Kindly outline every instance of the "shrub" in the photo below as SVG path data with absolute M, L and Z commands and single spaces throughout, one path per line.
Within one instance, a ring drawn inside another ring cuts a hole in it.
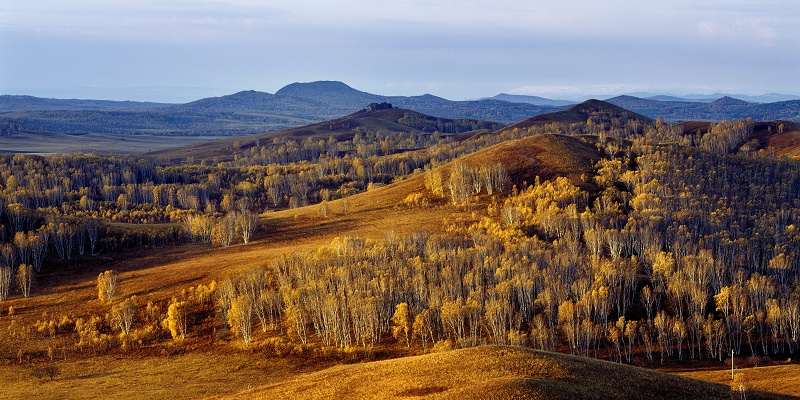
M 40 381 L 46 379 L 44 378 L 49 378 L 50 381 L 54 380 L 56 377 L 60 376 L 61 372 L 57 366 L 51 364 L 46 366 L 33 368 L 31 375 L 35 378 L 39 379 Z

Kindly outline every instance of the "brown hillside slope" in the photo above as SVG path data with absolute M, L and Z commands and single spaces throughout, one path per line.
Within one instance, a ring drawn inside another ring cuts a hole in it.
M 326 399 L 388 399 L 416 397 L 439 399 L 635 399 L 730 399 L 731 395 L 729 386 L 710 383 L 614 363 L 554 353 L 535 351 L 527 348 L 486 346 L 354 365 L 341 365 L 283 382 L 270 384 L 225 398 L 275 399 L 279 398 Z M 778 395 L 748 392 L 748 398 L 783 398 Z
M 784 365 L 777 365 L 757 367 L 736 368 L 736 374 L 740 375 L 742 380 L 747 387 L 758 390 L 763 390 L 795 396 L 795 398 L 800 398 L 800 365 L 796 364 L 786 364 Z M 730 382 L 731 378 L 731 373 L 729 368 L 712 370 L 704 369 L 699 370 L 682 372 L 677 372 L 678 375 L 701 380 L 726 384 Z
M 567 177 L 577 184 L 582 174 L 590 172 L 593 166 L 602 156 L 596 147 L 577 137 L 552 134 L 543 134 L 501 143 L 462 158 L 469 164 L 476 165 L 485 165 L 500 162 L 505 165 L 513 182 L 518 183 L 526 182 L 533 183 L 536 176 L 546 180 L 561 176 Z
M 760 134 L 758 129 L 754 132 L 754 136 L 759 139 L 763 146 L 761 151 L 765 152 L 769 155 L 772 151 L 776 157 L 787 157 L 793 159 L 800 159 L 800 124 L 783 121 L 771 121 L 769 122 L 757 124 L 756 128 L 761 127 L 762 132 L 766 130 L 767 134 Z M 783 125 L 783 132 L 778 134 L 780 125 Z

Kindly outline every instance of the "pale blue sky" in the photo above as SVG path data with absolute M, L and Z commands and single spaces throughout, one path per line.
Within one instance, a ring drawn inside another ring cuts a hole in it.
M 800 0 L 710 0 L 640 1 L 409 0 L 273 1 L 237 0 L 0 0 L 0 94 L 28 94 L 47 97 L 123 99 L 180 102 L 252 89 L 273 93 L 288 83 L 339 79 L 359 90 L 388 95 L 413 95 L 429 93 L 456 100 L 490 96 L 503 92 L 561 98 L 644 91 L 677 94 L 724 92 L 749 94 L 778 93 L 800 94 Z

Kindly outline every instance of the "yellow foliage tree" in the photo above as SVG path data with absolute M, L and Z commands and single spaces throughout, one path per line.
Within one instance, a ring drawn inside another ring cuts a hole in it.
M 252 342 L 252 319 L 254 308 L 253 299 L 247 294 L 241 294 L 232 301 L 231 306 L 227 314 L 228 323 L 233 333 L 241 337 L 246 346 Z
M 113 270 L 106 270 L 98 275 L 97 282 L 98 298 L 103 301 L 107 301 L 111 302 L 116 295 L 119 279 L 117 271 Z
M 188 328 L 188 317 L 190 305 L 188 301 L 179 301 L 174 297 L 168 308 L 167 318 L 164 322 L 174 339 L 178 338 L 185 339 Z
M 398 304 L 391 320 L 393 325 L 392 332 L 394 338 L 400 342 L 404 341 L 407 347 L 411 347 L 412 334 L 414 321 L 411 317 L 410 311 L 407 303 L 403 302 Z

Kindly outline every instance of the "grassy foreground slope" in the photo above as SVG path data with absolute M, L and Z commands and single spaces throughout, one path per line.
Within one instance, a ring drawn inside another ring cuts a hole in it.
M 793 396 L 800 399 L 800 365 L 796 364 L 787 364 L 785 365 L 776 365 L 756 367 L 752 367 L 737 369 L 736 373 L 740 375 L 742 380 L 747 387 L 757 390 L 761 390 Z M 731 377 L 729 368 L 711 370 L 705 369 L 701 370 L 682 372 L 676 372 L 678 375 L 701 380 L 726 384 L 730 382 Z
M 439 353 L 352 365 L 341 365 L 276 384 L 270 384 L 223 398 L 279 399 L 283 398 L 323 399 L 346 398 L 383 399 L 418 397 L 444 399 L 564 399 L 616 398 L 625 399 L 731 399 L 730 386 L 711 383 L 614 363 L 516 347 L 483 346 Z M 778 395 L 751 391 L 747 393 L 750 399 L 782 398 Z

